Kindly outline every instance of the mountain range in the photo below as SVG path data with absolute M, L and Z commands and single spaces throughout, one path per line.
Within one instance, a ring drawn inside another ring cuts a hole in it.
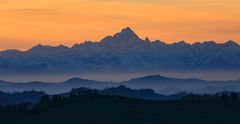
M 240 48 L 239 44 L 233 41 L 228 41 L 225 43 L 217 43 L 213 41 L 197 42 L 193 44 L 190 44 L 183 41 L 171 44 L 167 44 L 158 40 L 152 41 L 148 38 L 144 39 L 139 38 L 133 30 L 128 27 L 112 36 L 108 36 L 97 42 L 90 41 L 86 41 L 80 44 L 76 44 L 71 47 L 68 47 L 61 45 L 55 47 L 51 46 L 38 45 L 26 51 L 12 50 L 0 51 L 0 74 L 7 74 L 11 73 L 18 74 L 28 73 L 32 74 L 34 73 L 38 74 L 53 73 L 65 73 L 106 72 L 114 73 L 121 72 L 148 71 L 171 70 L 225 70 L 233 70 L 238 71 L 240 68 Z

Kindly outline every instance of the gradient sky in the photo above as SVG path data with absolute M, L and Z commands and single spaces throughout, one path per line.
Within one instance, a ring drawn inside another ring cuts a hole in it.
M 75 43 L 79 43 L 86 40 L 98 41 L 107 35 L 113 34 L 128 26 L 132 28 L 141 38 L 145 38 L 147 36 L 152 40 L 158 39 L 170 43 L 184 40 L 191 43 L 196 41 L 215 40 L 219 42 L 223 42 L 230 39 L 240 42 L 240 0 L 0 0 L 0 50 L 16 48 L 18 49 L 25 50 L 37 44 L 57 45 L 62 44 L 70 46 Z

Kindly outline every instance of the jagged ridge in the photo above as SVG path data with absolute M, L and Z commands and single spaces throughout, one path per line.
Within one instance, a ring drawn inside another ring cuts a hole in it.
M 240 45 L 233 41 L 229 41 L 225 43 L 217 43 L 213 41 L 199 42 L 192 44 L 187 43 L 183 41 L 171 44 L 167 44 L 158 40 L 152 41 L 147 38 L 144 40 L 140 39 L 134 31 L 128 27 L 119 32 L 111 36 L 104 37 L 100 42 L 95 42 L 87 41 L 83 43 L 73 45 L 71 48 L 61 45 L 55 47 L 49 46 L 38 45 L 26 51 L 10 50 L 0 52 L 0 73 L 60 73 L 91 72 L 112 72 L 117 70 L 121 72 L 138 71 L 176 70 L 240 70 Z

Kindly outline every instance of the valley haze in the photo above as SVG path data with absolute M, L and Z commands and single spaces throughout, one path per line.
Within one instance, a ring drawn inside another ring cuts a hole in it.
M 240 0 L 137 0 L 39 0 L 0 0 L 0 25 L 1 29 L 0 38 L 0 124 L 122 124 L 236 124 L 240 124 L 240 27 Z
M 72 78 L 65 81 L 55 82 L 43 82 L 39 81 L 25 82 L 16 82 L 0 81 L 0 91 L 8 92 L 39 91 L 43 91 L 49 94 L 58 94 L 68 92 L 73 89 L 82 87 L 84 88 L 99 89 L 103 89 L 111 87 L 116 87 L 122 85 L 135 89 L 153 89 L 155 92 L 163 94 L 175 94 L 180 92 L 201 93 L 207 93 L 211 94 L 226 91 L 231 91 L 240 92 L 240 80 L 217 81 L 207 81 L 199 79 L 189 78 L 180 78 L 166 77 L 159 75 L 149 75 L 143 77 L 133 78 L 129 80 L 119 82 L 107 81 L 99 81 L 80 78 Z

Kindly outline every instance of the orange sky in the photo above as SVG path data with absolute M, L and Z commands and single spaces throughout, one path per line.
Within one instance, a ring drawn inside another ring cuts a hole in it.
M 70 46 L 75 43 L 79 43 L 85 40 L 90 40 L 97 41 L 107 35 L 109 35 L 119 31 L 123 28 L 129 26 L 142 38 L 149 37 L 153 40 L 158 39 L 170 43 L 182 40 L 190 42 L 209 40 L 215 40 L 219 42 L 223 42 L 230 39 L 240 42 L 240 0 L 0 0 L 0 50 L 14 48 L 25 50 L 39 43 L 44 44 L 53 45 L 64 44 Z

